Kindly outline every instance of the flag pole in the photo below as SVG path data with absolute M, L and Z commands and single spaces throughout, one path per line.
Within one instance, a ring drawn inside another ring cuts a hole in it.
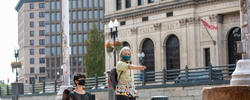
M 205 28 L 208 34 L 212 40 L 214 46 L 215 44 L 216 46 L 216 42 L 212 37 L 206 26 L 202 23 L 202 24 Z M 201 17 L 200 20 L 202 20 Z

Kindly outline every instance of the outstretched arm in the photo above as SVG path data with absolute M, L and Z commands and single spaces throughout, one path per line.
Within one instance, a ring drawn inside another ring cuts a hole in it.
M 129 68 L 133 70 L 145 70 L 146 68 L 146 66 L 136 65 L 129 65 Z

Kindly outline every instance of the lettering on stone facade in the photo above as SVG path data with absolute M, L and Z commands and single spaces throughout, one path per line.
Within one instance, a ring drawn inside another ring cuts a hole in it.
M 180 24 L 177 20 L 176 22 L 169 22 L 171 23 L 167 22 L 162 24 L 162 30 L 169 31 L 170 30 L 174 30 L 180 28 Z
M 131 33 L 131 31 L 127 29 L 123 29 L 125 30 L 119 30 L 118 32 L 118 36 L 121 37 L 125 37 L 130 35 Z
M 149 25 L 149 26 L 140 27 L 138 30 L 139 33 L 142 34 L 148 34 L 154 32 L 154 26 L 153 25 Z
M 211 22 L 216 22 L 217 20 L 217 16 L 213 14 L 214 15 L 210 15 L 209 18 Z
M 133 34 L 137 34 L 138 28 L 136 27 L 134 27 L 130 29 L 131 33 Z
M 191 17 L 187 18 L 184 18 L 179 20 L 179 23 L 181 27 L 186 26 L 188 24 L 199 24 L 200 22 L 200 17 Z

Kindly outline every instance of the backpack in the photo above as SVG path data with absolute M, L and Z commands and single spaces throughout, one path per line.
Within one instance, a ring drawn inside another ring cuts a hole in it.
M 116 88 L 117 83 L 118 84 L 121 74 L 122 76 L 123 70 L 120 74 L 118 79 L 117 77 L 118 77 L 117 71 L 116 73 L 116 68 L 114 67 L 115 68 L 111 69 L 109 76 L 109 86 L 111 89 L 112 87 L 114 91 Z

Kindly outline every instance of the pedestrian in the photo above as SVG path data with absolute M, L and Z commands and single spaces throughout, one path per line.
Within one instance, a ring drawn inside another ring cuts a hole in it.
M 120 55 L 120 60 L 117 64 L 116 69 L 118 76 L 118 83 L 115 90 L 116 98 L 116 100 L 136 100 L 137 93 L 135 89 L 133 73 L 133 70 L 143 70 L 147 68 L 144 66 L 139 66 L 130 64 L 131 55 L 131 51 L 129 47 L 123 47 L 120 52 L 119 57 Z
M 73 80 L 76 86 L 76 88 L 74 90 L 69 93 L 69 100 L 92 100 L 92 98 L 91 94 L 87 92 L 83 89 L 85 85 L 85 82 L 86 76 L 81 74 L 76 74 L 78 75 L 75 75 Z

